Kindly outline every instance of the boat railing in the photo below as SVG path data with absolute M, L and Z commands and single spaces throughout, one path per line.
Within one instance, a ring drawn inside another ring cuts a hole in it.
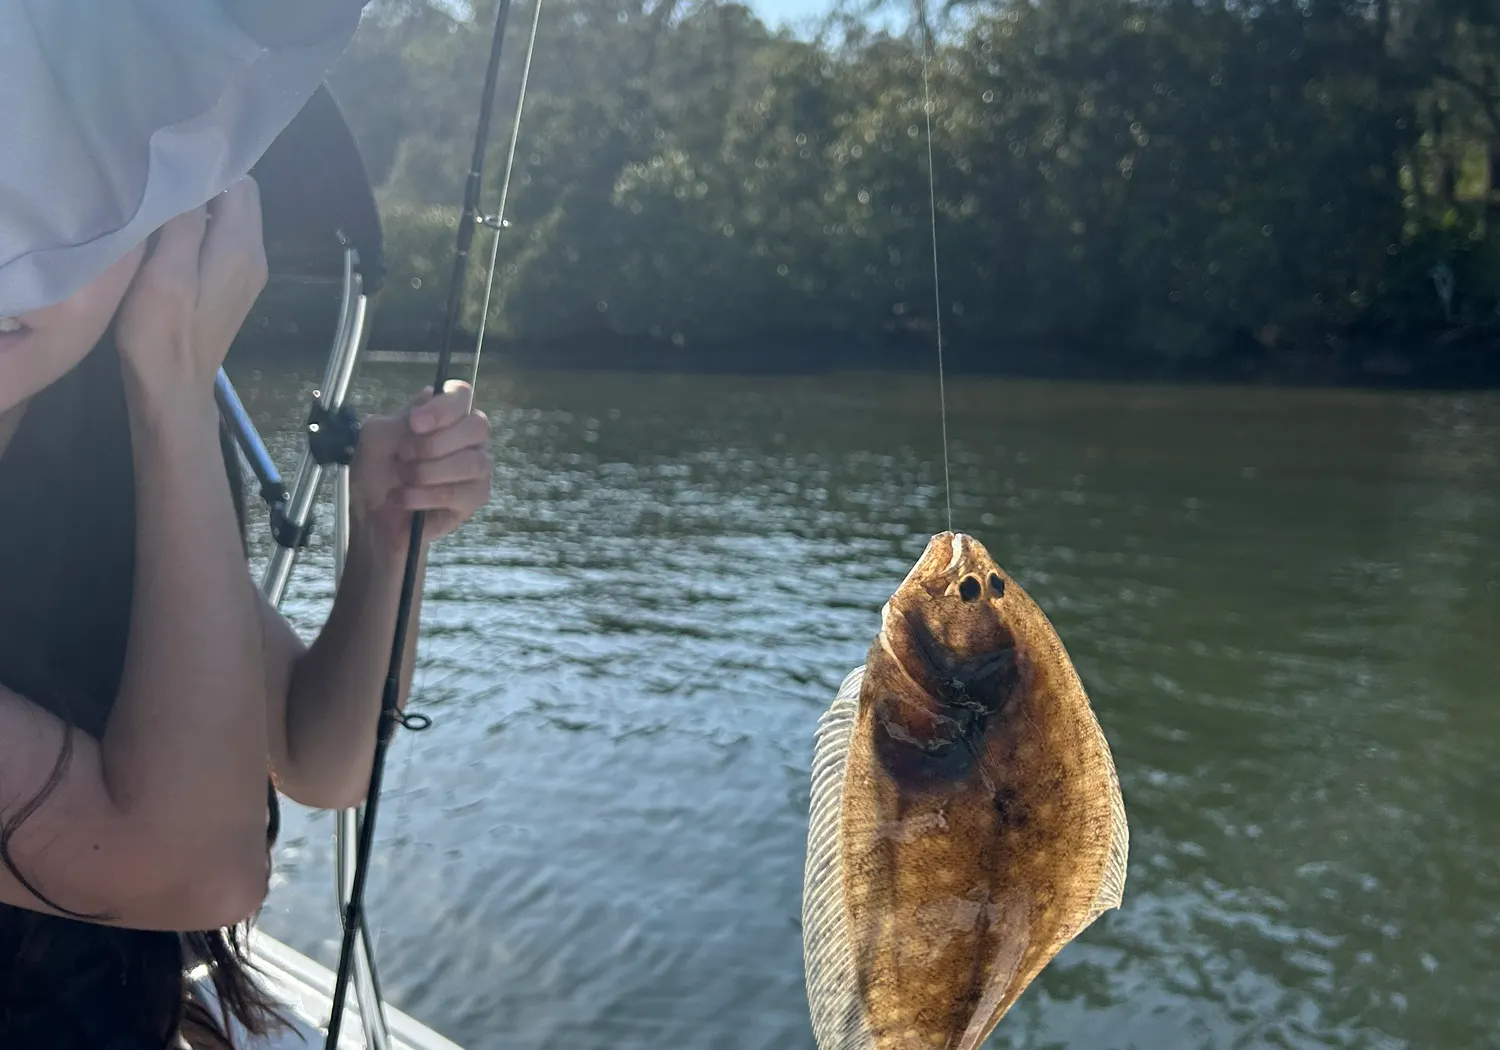
M 281 605 L 301 550 L 306 546 L 319 493 L 331 473 L 334 484 L 333 560 L 336 583 L 342 577 L 349 541 L 349 486 L 347 452 L 352 442 L 331 437 L 324 429 L 349 425 L 345 403 L 357 365 L 366 345 L 368 303 L 357 249 L 345 245 L 341 299 L 337 323 L 322 384 L 312 393 L 303 454 L 291 487 L 287 489 L 276 466 L 226 372 L 221 367 L 216 378 L 215 393 L 220 413 L 233 435 L 244 461 L 259 483 L 262 500 L 266 503 L 274 546 L 259 583 L 264 596 L 277 608 Z M 368 932 L 361 922 L 353 971 L 357 1010 L 368 1050 L 394 1050 Z M 342 922 L 352 883 L 360 810 L 346 809 L 335 812 L 335 875 L 338 912 Z

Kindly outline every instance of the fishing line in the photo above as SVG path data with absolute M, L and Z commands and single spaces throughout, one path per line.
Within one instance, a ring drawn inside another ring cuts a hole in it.
M 496 214 L 484 221 L 496 232 L 491 239 L 491 247 L 486 284 L 479 319 L 470 384 L 470 404 L 471 408 L 479 372 L 480 361 L 495 279 L 500 238 L 497 233 L 505 227 L 505 214 L 523 112 L 542 7 L 542 0 L 536 1 L 517 102 L 508 154 Z
M 953 531 L 952 493 L 943 350 L 942 303 L 940 287 L 938 239 L 936 220 L 935 174 L 931 113 L 932 109 L 929 80 L 929 66 L 931 58 L 931 34 L 927 19 L 925 3 L 918 3 L 918 12 L 923 43 L 922 77 L 928 170 L 932 260 L 933 268 L 937 358 L 944 473 L 944 481 L 948 531 Z
M 387 672 L 381 696 L 381 707 L 364 810 L 360 822 L 354 870 L 343 918 L 342 939 L 324 1050 L 337 1050 L 359 932 L 363 927 L 363 905 L 373 847 L 375 822 L 378 811 L 387 752 L 397 724 L 410 729 L 424 729 L 432 723 L 425 715 L 402 713 L 398 708 L 401 677 L 424 541 L 425 511 L 414 511 Z M 432 388 L 435 395 L 443 392 L 449 374 L 461 305 L 465 273 L 476 225 L 481 222 L 478 205 L 504 37 L 513 0 L 499 0 L 480 105 L 472 157 L 465 185 L 463 210 L 460 217 L 444 319 L 443 337 Z

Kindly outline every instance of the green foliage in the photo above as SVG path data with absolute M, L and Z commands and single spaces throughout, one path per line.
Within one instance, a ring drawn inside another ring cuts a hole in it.
M 1266 352 L 1327 353 L 1329 334 L 1376 331 L 1411 335 L 1494 316 L 1500 276 L 1500 20 L 1481 0 L 1264 0 L 1249 4 L 1188 0 L 983 0 L 951 8 L 927 64 L 936 200 L 929 203 L 922 37 L 874 32 L 852 17 L 832 22 L 816 41 L 768 30 L 741 4 L 706 0 L 546 0 L 507 215 L 489 331 L 512 339 L 646 337 L 688 345 L 816 336 L 835 342 L 930 337 L 934 326 L 931 207 L 935 207 L 947 333 L 972 362 L 1018 349 L 1163 360 L 1201 358 L 1253 344 Z M 334 80 L 381 188 L 392 276 L 376 315 L 379 342 L 430 345 L 439 322 L 494 3 L 377 2 Z M 531 6 L 515 10 L 488 171 L 491 204 L 500 185 Z M 475 325 L 489 235 L 479 235 L 466 324 Z M 1434 290 L 1432 268 L 1450 266 L 1458 288 L 1450 316 Z

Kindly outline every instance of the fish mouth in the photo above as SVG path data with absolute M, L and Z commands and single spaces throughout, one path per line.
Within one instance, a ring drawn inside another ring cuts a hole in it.
M 930 575 L 944 575 L 947 571 L 951 571 L 953 563 L 962 556 L 967 544 L 973 541 L 964 534 L 946 531 L 931 535 L 922 553 L 911 567 L 896 591 L 897 595 Z M 939 545 L 945 541 L 949 542 L 949 561 L 945 562 L 939 552 Z M 947 570 L 941 569 L 945 565 L 949 566 Z

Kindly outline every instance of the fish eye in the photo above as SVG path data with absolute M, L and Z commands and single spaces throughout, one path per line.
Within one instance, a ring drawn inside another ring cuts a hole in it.
M 1004 595 L 1005 587 L 1004 582 L 997 574 L 991 573 L 988 582 L 990 588 L 996 597 L 1000 597 Z
M 959 585 L 959 595 L 964 602 L 971 602 L 978 598 L 981 592 L 981 584 L 975 576 L 970 575 L 963 578 Z

